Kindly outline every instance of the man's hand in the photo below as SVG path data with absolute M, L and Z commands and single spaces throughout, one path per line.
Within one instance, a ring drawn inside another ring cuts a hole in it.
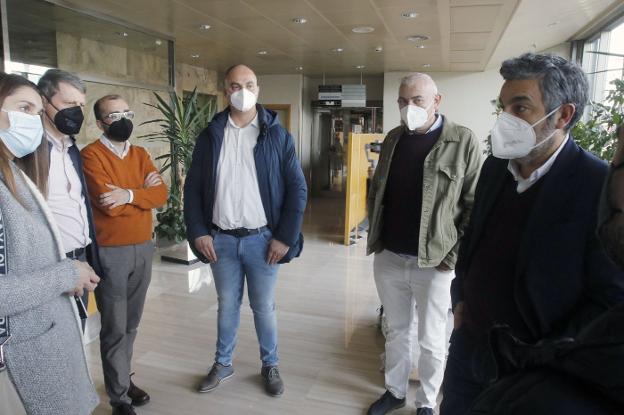
M 436 267 L 435 268 L 437 271 L 442 272 L 448 272 L 452 270 L 451 268 L 442 262 Z
M 101 206 L 111 209 L 121 206 L 125 204 L 129 203 L 130 197 L 130 192 L 126 189 L 121 188 L 110 184 L 105 184 L 112 191 L 101 194 L 99 200 Z
M 158 186 L 162 184 L 163 182 L 162 177 L 158 172 L 154 171 L 148 174 L 145 179 L 143 187 L 148 188 Z
M 289 247 L 283 243 L 275 239 L 270 240 L 269 248 L 267 254 L 267 263 L 270 265 L 275 265 L 285 256 L 289 249 Z
M 195 246 L 198 251 L 207 258 L 210 263 L 213 263 L 217 261 L 217 257 L 214 249 L 213 240 L 212 236 L 207 235 L 196 238 L 194 241 Z
M 73 265 L 78 271 L 79 275 L 74 287 L 73 290 L 69 291 L 70 294 L 75 295 L 82 296 L 85 290 L 90 291 L 94 291 L 100 279 L 95 273 L 89 264 L 77 260 L 73 260 Z
M 460 328 L 463 323 L 464 303 L 462 300 L 461 302 L 457 303 L 453 311 L 454 319 L 454 329 L 456 330 Z

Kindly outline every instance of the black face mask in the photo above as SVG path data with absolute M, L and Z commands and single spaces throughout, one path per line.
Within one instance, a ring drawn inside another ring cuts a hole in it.
M 84 119 L 84 115 L 80 106 L 76 106 L 68 108 L 58 111 L 53 120 L 56 127 L 61 133 L 69 135 L 75 135 L 79 133 Z M 56 108 L 52 103 L 51 105 L 56 109 Z
M 114 122 L 109 125 L 105 124 L 106 126 L 106 134 L 109 139 L 119 142 L 123 142 L 128 140 L 133 130 L 133 122 L 126 118 L 122 118 L 119 120 Z

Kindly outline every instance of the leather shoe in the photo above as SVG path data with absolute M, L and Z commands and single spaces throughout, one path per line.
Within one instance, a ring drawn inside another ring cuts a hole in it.
M 122 404 L 118 406 L 114 406 L 113 409 L 112 415 L 136 415 L 136 413 L 133 408 L 130 404 Z
M 268 394 L 274 397 L 282 395 L 284 391 L 284 385 L 282 380 L 277 366 L 266 366 L 261 368 L 261 376 L 263 377 L 265 385 L 265 389 Z
M 368 410 L 367 415 L 383 415 L 388 413 L 396 409 L 401 408 L 405 406 L 406 402 L 405 398 L 401 399 L 395 397 L 390 391 L 386 391 L 381 397 L 370 406 Z
M 131 379 L 130 386 L 127 393 L 128 397 L 132 400 L 132 406 L 141 406 L 146 404 L 150 401 L 150 397 L 148 393 L 143 390 L 135 385 Z
M 232 365 L 228 366 L 221 365 L 220 363 L 215 362 L 212 367 L 208 374 L 200 383 L 197 388 L 197 392 L 202 393 L 210 392 L 218 387 L 220 383 L 233 376 L 234 372 Z

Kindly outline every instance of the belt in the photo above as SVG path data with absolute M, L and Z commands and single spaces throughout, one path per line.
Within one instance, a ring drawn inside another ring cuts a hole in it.
M 72 259 L 76 259 L 82 256 L 85 252 L 86 248 L 82 247 L 84 248 L 79 248 L 68 252 L 66 253 L 66 257 Z
M 213 224 L 212 226 L 214 230 L 215 230 L 219 233 L 221 233 L 233 236 L 239 238 L 245 237 L 258 234 L 270 229 L 268 226 L 262 226 L 264 227 L 250 229 L 244 228 L 226 229 L 222 229 L 216 225 Z

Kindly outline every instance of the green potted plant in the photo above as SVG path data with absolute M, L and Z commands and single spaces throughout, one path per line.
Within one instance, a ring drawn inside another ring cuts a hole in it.
M 579 121 L 572 130 L 572 135 L 577 143 L 583 148 L 591 152 L 603 160 L 610 161 L 615 150 L 617 139 L 615 132 L 617 126 L 624 122 L 624 79 L 616 79 L 610 83 L 614 85 L 614 89 L 610 90 L 604 102 L 602 103 L 590 102 L 586 121 Z
M 201 106 L 198 102 L 198 94 L 195 88 L 190 95 L 184 98 L 177 95 L 175 91 L 169 93 L 169 104 L 158 94 L 154 93 L 158 103 L 154 104 L 146 103 L 145 104 L 158 110 L 162 114 L 160 118 L 147 121 L 142 124 L 158 124 L 161 130 L 139 137 L 160 142 L 167 142 L 169 146 L 169 152 L 155 159 L 164 161 L 160 173 L 170 172 L 170 182 L 169 195 L 166 207 L 158 212 L 156 216 L 158 221 L 155 232 L 158 239 L 178 243 L 186 240 L 186 231 L 184 222 L 182 193 L 183 189 L 183 180 L 190 166 L 196 138 L 199 134 L 208 124 L 216 112 L 216 100 L 211 99 Z

